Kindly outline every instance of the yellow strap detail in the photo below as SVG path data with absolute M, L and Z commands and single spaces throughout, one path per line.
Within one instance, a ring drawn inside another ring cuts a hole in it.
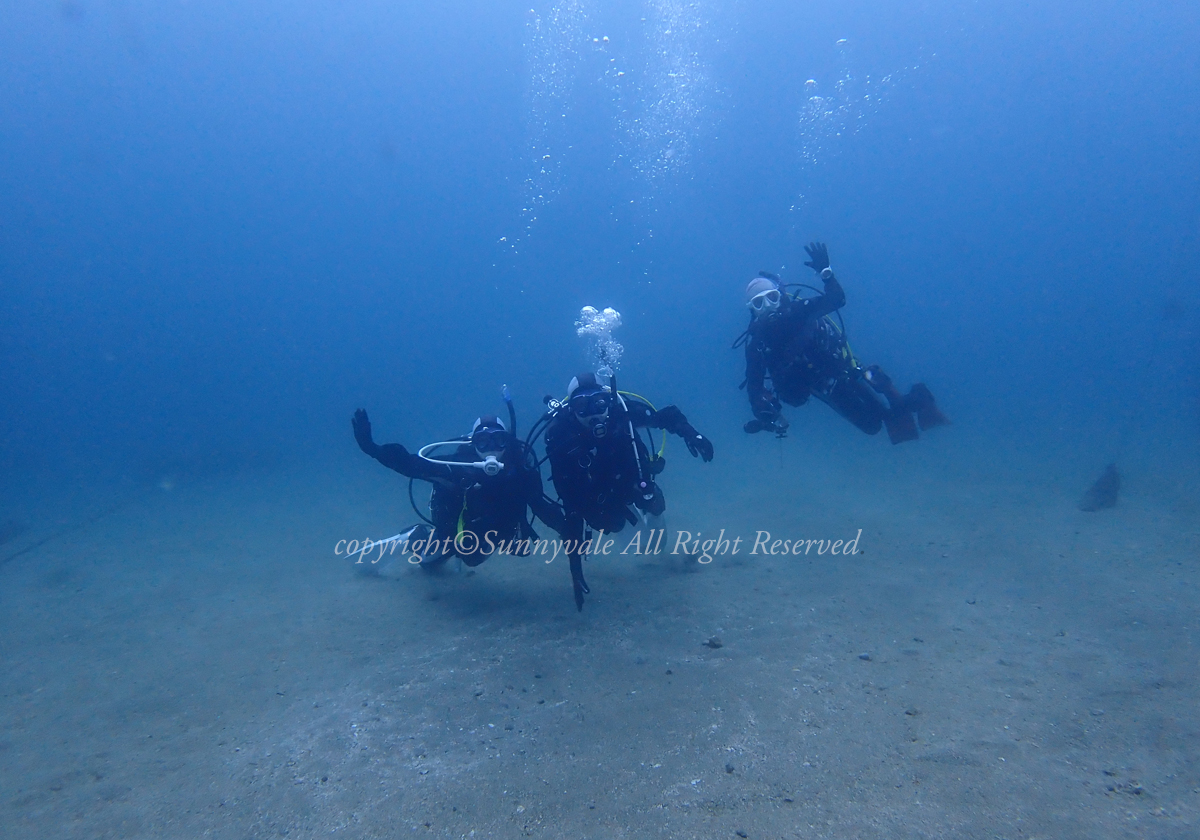
M 631 392 L 619 390 L 618 394 L 632 397 L 641 400 L 647 404 L 657 413 L 657 409 L 653 403 L 646 398 L 638 394 Z M 657 458 L 663 457 L 667 437 L 667 433 L 665 429 L 662 430 L 662 438 L 659 451 L 652 457 Z
M 844 333 L 836 321 L 833 320 L 831 315 L 822 316 L 837 333 L 842 340 L 843 345 L 842 350 L 843 358 L 848 359 L 855 368 L 859 365 L 858 361 L 853 352 L 853 351 L 845 337 Z

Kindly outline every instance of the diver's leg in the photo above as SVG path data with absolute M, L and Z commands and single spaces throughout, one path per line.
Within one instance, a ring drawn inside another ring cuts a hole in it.
M 389 579 L 396 579 L 403 575 L 408 567 L 414 564 L 414 557 L 419 557 L 426 546 L 432 530 L 427 524 L 417 524 L 402 532 L 396 538 L 380 548 L 368 572 Z
M 455 553 L 452 539 L 447 540 L 447 531 L 440 528 L 431 529 L 427 526 L 420 526 L 426 529 L 426 534 L 423 542 L 414 544 L 412 555 L 418 559 L 418 564 L 425 572 L 432 572 L 441 568 Z
M 675 549 L 679 534 L 671 528 L 664 512 L 659 514 L 650 514 L 646 516 L 645 526 L 642 530 L 642 554 L 666 557 L 669 566 L 677 565 L 675 559 L 677 555 L 684 561 L 684 569 L 694 565 L 691 553 L 681 550 L 677 552 Z
M 661 554 L 658 537 L 660 530 L 667 527 L 665 516 L 661 514 L 644 513 L 637 525 L 633 536 L 622 540 L 622 547 L 631 546 L 630 553 L 635 553 L 640 555 Z M 665 536 L 661 542 L 665 543 Z
M 844 374 L 836 379 L 832 387 L 820 397 L 840 415 L 847 419 L 863 432 L 869 435 L 877 434 L 883 426 L 889 413 L 875 396 L 871 389 L 861 378 L 848 374 Z
M 469 567 L 477 567 L 489 558 L 490 554 L 484 554 L 477 551 L 467 554 L 460 553 L 458 555 L 464 564 Z
M 699 558 L 701 553 L 698 547 L 691 548 L 679 543 L 679 533 L 670 527 L 664 512 L 659 514 L 648 514 L 645 519 L 645 526 L 642 530 L 642 554 L 666 557 L 666 566 L 673 570 L 688 572 L 697 571 L 700 567 Z
M 922 430 L 928 430 L 940 426 L 950 424 L 950 420 L 939 409 L 931 392 L 922 382 L 912 386 L 907 395 L 901 396 L 889 377 L 875 365 L 866 370 L 864 375 L 875 389 L 886 397 L 893 409 L 893 414 L 915 414 L 917 422 Z M 906 421 L 910 426 L 912 421 Z
M 885 396 L 889 405 L 889 410 L 883 417 L 891 442 L 895 444 L 918 439 L 919 435 L 917 424 L 913 417 L 913 410 L 907 397 L 899 393 L 890 377 L 875 364 L 864 370 L 863 378 L 875 392 Z

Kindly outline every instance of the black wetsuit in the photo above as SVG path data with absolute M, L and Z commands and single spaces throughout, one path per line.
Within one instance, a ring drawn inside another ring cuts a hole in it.
M 863 378 L 864 372 L 854 360 L 839 329 L 826 318 L 846 303 L 845 293 L 835 277 L 830 274 L 823 294 L 808 299 L 783 295 L 778 311 L 751 321 L 745 346 L 747 392 L 755 417 L 765 423 L 775 423 L 781 412 L 780 400 L 796 407 L 802 404 L 815 395 L 867 434 L 876 434 L 892 412 Z
M 541 475 L 533 456 L 519 443 L 510 446 L 503 454 L 504 469 L 496 476 L 488 476 L 480 468 L 435 464 L 412 453 L 400 444 L 377 445 L 371 440 L 369 420 L 363 436 L 356 418 L 355 431 L 360 448 L 385 466 L 407 477 L 431 482 L 433 486 L 430 509 L 433 530 L 432 539 L 448 547 L 444 559 L 457 553 L 467 565 L 474 566 L 483 562 L 491 553 L 486 537 L 490 534 L 491 542 L 534 540 L 538 538 L 527 517 L 528 510 L 561 535 L 565 531 L 566 521 L 561 508 L 544 496 Z M 476 462 L 480 458 L 467 440 L 446 461 Z M 467 537 L 456 542 L 456 536 L 469 531 L 475 539 Z M 523 544 L 519 553 L 528 553 L 529 544 Z
M 611 407 L 605 425 L 605 435 L 598 437 L 566 408 L 560 409 L 549 421 L 545 435 L 547 456 L 551 466 L 551 479 L 564 507 L 567 540 L 583 540 L 585 527 L 613 534 L 638 521 L 632 507 L 651 515 L 661 515 L 666 509 L 665 496 L 654 480 L 666 465 L 661 456 L 652 456 L 638 429 L 662 429 L 682 437 L 693 455 L 710 462 L 713 456 L 713 445 L 695 430 L 676 406 L 667 406 L 657 411 L 642 399 L 625 394 L 621 401 Z M 581 610 L 588 588 L 583 576 L 580 553 L 575 551 L 569 554 L 576 604 Z
M 712 460 L 712 444 L 696 432 L 679 409 L 672 405 L 656 410 L 640 398 L 624 395 L 622 404 L 614 405 L 607 420 L 605 436 L 598 437 L 565 409 L 551 421 L 545 436 L 546 451 L 551 465 L 551 479 L 564 506 L 570 533 L 581 533 L 584 524 L 596 531 L 617 532 L 627 523 L 636 524 L 638 519 L 631 506 L 651 515 L 661 515 L 666 509 L 665 498 L 654 477 L 665 467 L 665 460 L 651 454 L 638 429 L 662 429 L 682 437 L 695 455 Z

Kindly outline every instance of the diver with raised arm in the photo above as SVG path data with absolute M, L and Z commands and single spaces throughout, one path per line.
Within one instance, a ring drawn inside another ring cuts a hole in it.
M 815 241 L 805 248 L 810 260 L 805 262 L 822 280 L 824 289 L 817 296 L 805 297 L 789 293 L 778 277 L 765 273 L 751 280 L 746 289 L 746 304 L 752 316 L 749 326 L 735 347 L 745 341 L 746 387 L 754 418 L 744 425 L 745 432 L 773 431 L 778 437 L 785 437 L 788 427 L 781 403 L 800 407 L 813 395 L 868 435 L 876 434 L 885 426 L 892 444 L 918 439 L 919 432 L 949 423 L 924 383 L 914 384 L 907 394 L 901 394 L 890 379 L 877 365 L 862 367 L 851 351 L 842 325 L 831 317 L 846 303 L 846 296 L 830 266 L 827 247 Z
M 478 566 L 492 553 L 485 535 L 491 534 L 491 543 L 518 546 L 518 554 L 528 554 L 533 542 L 539 538 L 528 517 L 530 512 L 562 536 L 567 524 L 561 508 L 544 495 L 539 465 L 530 448 L 514 434 L 515 414 L 506 386 L 504 394 L 509 411 L 508 427 L 496 415 L 483 415 L 476 420 L 469 435 L 424 446 L 415 455 L 399 443 L 375 444 L 370 421 L 365 410 L 358 408 L 352 419 L 353 434 L 361 450 L 387 467 L 413 480 L 427 481 L 433 485 L 428 517 L 416 510 L 425 522 L 408 529 L 395 539 L 415 548 L 421 567 L 429 569 L 456 555 L 468 566 Z

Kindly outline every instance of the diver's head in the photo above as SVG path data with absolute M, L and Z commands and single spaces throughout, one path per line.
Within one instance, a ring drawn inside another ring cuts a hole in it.
M 589 430 L 594 437 L 601 438 L 607 434 L 610 411 L 613 398 L 610 389 L 600 385 L 592 372 L 584 372 L 573 378 L 569 384 L 566 403 L 571 414 L 579 423 Z
M 480 457 L 486 460 L 491 457 L 497 460 L 512 442 L 512 436 L 500 419 L 494 415 L 483 415 L 475 421 L 470 436 L 471 443 Z
M 755 318 L 762 318 L 774 313 L 780 308 L 782 300 L 782 292 L 774 281 L 764 277 L 756 277 L 750 281 L 746 288 L 746 304 Z

